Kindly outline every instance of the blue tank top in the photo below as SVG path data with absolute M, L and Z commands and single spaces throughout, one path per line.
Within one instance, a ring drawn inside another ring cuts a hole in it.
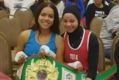
M 26 54 L 26 55 L 30 56 L 34 54 L 38 54 L 39 52 L 40 47 L 42 46 L 38 40 L 37 41 L 36 35 L 36 31 L 32 31 L 32 29 L 29 35 L 28 39 L 24 47 L 24 50 L 23 50 Z M 50 38 L 46 44 L 43 45 L 47 45 L 54 53 L 56 53 L 56 49 L 55 40 L 55 35 L 56 37 L 55 33 L 51 33 L 51 34 Z

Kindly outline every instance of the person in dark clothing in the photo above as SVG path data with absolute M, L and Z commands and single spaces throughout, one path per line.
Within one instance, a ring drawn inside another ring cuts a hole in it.
M 62 17 L 62 25 L 65 27 L 66 31 L 62 36 L 63 36 L 64 40 L 64 53 L 63 57 L 64 59 L 64 63 L 71 67 L 73 67 L 67 64 L 72 63 L 73 63 L 77 61 L 81 62 L 80 63 L 79 67 L 74 68 L 78 70 L 80 70 L 78 71 L 83 70 L 87 72 L 86 80 L 95 80 L 95 78 L 97 74 L 98 59 L 99 47 L 98 41 L 96 37 L 93 33 L 88 30 L 83 29 L 80 25 L 80 20 L 81 18 L 80 13 L 76 5 L 71 5 L 73 6 L 66 7 L 64 10 Z
M 109 14 L 110 8 L 110 7 L 103 3 L 105 2 L 102 0 L 94 0 L 94 3 L 90 4 L 87 8 L 86 13 L 86 21 L 87 29 L 90 29 L 90 24 L 93 18 L 95 17 L 99 17 L 104 18 Z

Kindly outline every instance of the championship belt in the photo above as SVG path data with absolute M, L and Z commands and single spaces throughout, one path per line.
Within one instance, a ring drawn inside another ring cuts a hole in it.
M 50 57 L 46 56 L 45 58 L 33 57 L 27 58 L 25 62 L 24 63 L 21 76 L 21 79 L 16 79 L 19 80 L 85 80 L 86 75 L 85 72 L 81 71 L 79 72 L 63 64 L 62 64 L 54 59 Z M 96 79 L 94 80 L 111 80 L 110 78 L 116 71 L 116 67 L 115 65 L 113 66 L 109 69 L 101 73 L 97 74 Z
M 21 79 L 19 80 L 84 80 L 85 76 L 85 73 L 83 72 L 78 72 L 75 70 L 62 64 L 55 60 L 49 57 L 44 58 L 34 57 L 30 57 L 32 58 L 27 58 L 27 59 L 24 63 L 22 72 L 21 77 Z

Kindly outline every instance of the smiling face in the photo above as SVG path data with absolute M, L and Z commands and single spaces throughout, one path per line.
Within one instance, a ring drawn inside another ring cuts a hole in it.
M 45 9 L 44 7 L 39 15 L 38 22 L 41 28 L 44 29 L 48 29 L 53 25 L 54 19 L 54 13 L 53 9 L 49 7 L 45 7 Z
M 64 21 L 62 21 L 65 28 L 68 33 L 71 33 L 75 31 L 75 30 L 78 26 L 78 21 L 76 17 L 77 16 L 75 16 L 71 13 L 65 13 L 62 20 Z

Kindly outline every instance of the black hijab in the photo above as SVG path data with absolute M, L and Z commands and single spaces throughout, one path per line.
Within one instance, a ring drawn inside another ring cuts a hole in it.
M 74 32 L 70 33 L 68 33 L 69 37 L 70 45 L 74 48 L 78 47 L 79 43 L 80 44 L 82 38 L 83 32 L 83 30 L 81 26 L 80 27 L 80 22 L 81 16 L 80 15 L 79 8 L 75 5 L 71 5 L 73 6 L 69 6 L 64 9 L 63 15 L 66 13 L 70 13 L 74 15 L 74 17 L 75 15 L 78 21 L 78 26 L 75 30 Z

